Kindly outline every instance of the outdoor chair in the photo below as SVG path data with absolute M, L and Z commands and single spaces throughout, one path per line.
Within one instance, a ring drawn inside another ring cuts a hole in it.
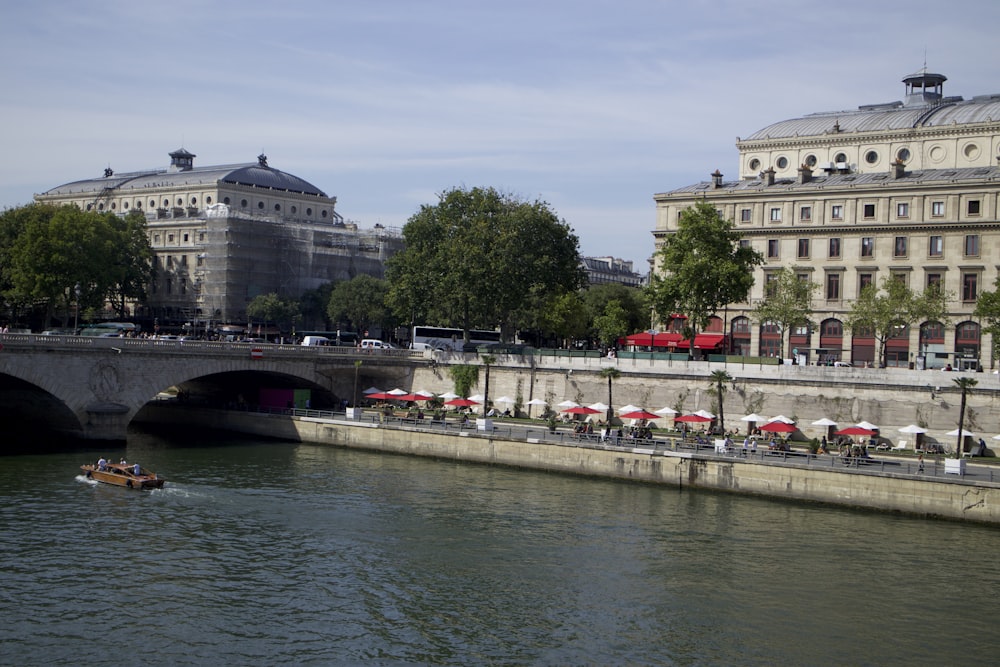
M 897 445 L 896 445 L 891 448 L 891 451 L 906 451 L 908 443 L 907 440 L 900 440 Z

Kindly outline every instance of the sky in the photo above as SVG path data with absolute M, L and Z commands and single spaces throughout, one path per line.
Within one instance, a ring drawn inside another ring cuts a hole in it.
M 902 99 L 902 78 L 924 67 L 947 76 L 945 95 L 1000 94 L 1000 3 L 995 0 L 897 0 L 836 2 L 697 0 L 372 0 L 365 2 L 333 0 L 235 1 L 36 0 L 3 3 L 0 12 L 0 108 L 4 157 L 0 162 L 0 209 L 28 204 L 35 194 L 74 180 L 101 176 L 107 166 L 120 173 L 168 166 L 168 153 L 182 147 L 196 154 L 195 166 L 254 162 L 262 151 L 272 167 L 301 177 L 337 199 L 337 211 L 362 227 L 402 227 L 410 216 L 451 188 L 493 187 L 527 201 L 544 201 L 575 230 L 583 256 L 619 256 L 645 274 L 653 249 L 654 195 L 707 179 L 716 168 L 729 178 L 738 174 L 736 140 L 778 120 Z

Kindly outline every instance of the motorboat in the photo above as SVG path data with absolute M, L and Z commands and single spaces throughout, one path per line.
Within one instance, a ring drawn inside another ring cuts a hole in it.
M 102 465 L 98 464 L 82 464 L 81 469 L 86 477 L 100 482 L 139 490 L 144 489 L 162 488 L 166 480 L 155 473 L 132 464 L 115 463 L 107 462 Z

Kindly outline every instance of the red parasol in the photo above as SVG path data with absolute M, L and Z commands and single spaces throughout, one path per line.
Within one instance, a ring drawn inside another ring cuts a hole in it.
M 625 419 L 636 419 L 653 420 L 661 418 L 661 415 L 658 415 L 645 410 L 638 410 L 620 414 L 619 417 Z
M 459 407 L 471 407 L 469 406 L 479 405 L 479 403 L 466 398 L 456 398 L 445 402 L 444 405 Z
M 855 426 L 851 426 L 834 432 L 834 435 L 841 435 L 854 436 L 858 435 L 865 436 L 873 435 L 875 432 L 873 430 Z
M 713 419 L 704 416 L 693 414 L 685 415 L 674 417 L 674 422 L 689 422 L 700 423 L 711 422 Z
M 562 411 L 569 414 L 590 415 L 597 414 L 601 411 L 585 406 L 573 406 Z
M 759 427 L 759 430 L 767 432 L 786 433 L 791 433 L 797 430 L 797 427 L 793 424 L 789 424 L 779 421 L 771 422 Z
M 376 400 L 395 400 L 399 398 L 397 395 L 386 392 L 375 392 L 366 395 L 365 398 Z

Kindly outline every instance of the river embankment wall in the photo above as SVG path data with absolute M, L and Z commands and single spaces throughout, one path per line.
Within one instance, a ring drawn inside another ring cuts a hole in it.
M 255 435 L 389 453 L 538 470 L 753 495 L 935 517 L 1000 524 L 1000 484 L 966 482 L 958 478 L 945 481 L 904 474 L 884 473 L 860 474 L 802 465 L 780 465 L 737 459 L 723 459 L 682 452 L 598 448 L 541 442 L 528 436 L 522 440 L 505 439 L 476 432 L 440 432 L 411 427 L 331 419 L 185 408 L 184 423 Z M 177 408 L 150 406 L 144 413 L 144 421 L 177 423 Z

